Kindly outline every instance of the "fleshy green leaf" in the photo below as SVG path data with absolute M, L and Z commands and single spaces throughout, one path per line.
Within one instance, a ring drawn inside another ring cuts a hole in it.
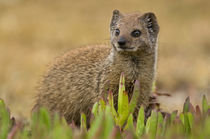
M 39 112 L 39 118 L 38 116 L 41 126 L 42 124 L 44 128 L 44 125 L 48 131 L 50 130 L 51 126 L 51 120 L 48 110 L 44 108 L 41 108 Z
M 146 126 L 147 134 L 149 130 L 149 133 L 151 138 L 155 138 L 157 132 L 158 118 L 158 113 L 156 111 L 152 111 L 152 113 L 150 117 L 149 118 L 151 119 L 147 122 L 150 122 L 148 124 L 148 128 L 146 124 Z
M 191 132 L 190 123 L 187 113 L 185 113 L 184 116 L 184 121 L 185 133 L 188 134 Z
M 145 120 L 144 109 L 142 106 L 139 111 L 137 120 L 136 131 L 137 136 L 139 137 L 143 135 L 145 131 L 145 127 L 144 120 Z
M 173 123 L 173 122 L 177 116 L 178 110 L 176 110 L 172 112 L 170 118 L 170 122 Z
M 86 117 L 86 116 L 83 112 L 81 115 L 81 119 L 80 124 L 81 122 L 80 129 L 85 132 L 87 131 L 87 127 L 86 122 L 87 124 Z
M 191 98 L 187 97 L 184 104 L 183 109 L 183 111 L 184 113 L 189 111 L 190 103 L 190 99 Z
M 104 100 L 102 99 L 100 99 L 99 102 L 99 107 L 98 111 L 99 109 L 99 114 L 104 112 L 105 110 L 106 105 Z
M 193 124 L 194 119 L 192 113 L 188 112 L 187 114 L 190 127 L 192 130 Z
M 9 133 L 10 121 L 10 117 L 9 113 L 6 108 L 4 101 L 0 99 L 0 138 L 2 139 L 6 139 L 7 137 L 8 131 Z
M 190 125 L 189 118 L 188 117 L 188 113 L 181 113 L 180 115 L 180 119 L 182 123 L 186 134 L 189 134 L 191 130 Z
M 203 114 L 207 114 L 206 113 L 208 110 L 208 103 L 205 95 L 203 95 L 202 106 Z
M 184 114 L 182 112 L 180 115 L 180 119 L 183 125 L 184 125 Z
M 170 122 L 170 118 L 168 114 L 166 114 L 164 118 L 162 131 L 161 135 L 164 136 L 165 135 Z
M 145 130 L 146 134 L 149 134 L 149 132 L 151 124 L 151 115 L 147 120 Z
M 125 80 L 124 75 L 122 72 L 120 79 L 119 87 L 118 98 L 118 113 L 120 116 L 123 112 L 123 94 L 125 91 Z
M 95 118 L 97 116 L 98 112 L 98 102 L 97 102 L 93 105 L 92 110 L 92 112 Z
M 129 114 L 129 106 L 128 108 L 129 105 L 128 100 L 128 96 L 126 92 L 123 92 L 122 100 L 124 100 L 121 102 L 124 102 L 120 105 L 122 105 L 121 108 L 122 109 L 122 113 L 119 113 L 119 119 L 120 117 L 119 126 L 122 127 L 123 126 L 128 118 Z
M 59 117 L 59 115 L 55 115 L 53 123 L 53 128 L 50 133 L 50 138 L 55 138 L 53 139 L 60 138 L 65 139 L 72 138 L 72 132 L 70 128 L 68 126 L 64 118 Z
M 133 119 L 133 115 L 131 113 L 128 118 L 127 123 L 124 129 L 129 129 L 134 130 Z
M 162 115 L 161 112 L 158 112 L 158 124 L 157 131 L 157 135 L 161 135 L 162 132 L 161 132 L 163 128 L 163 122 L 164 120 Z
M 110 108 L 111 106 L 111 112 L 114 118 L 115 122 L 117 121 L 118 116 L 116 111 L 114 105 L 113 95 L 111 91 L 109 91 L 108 97 Z
M 104 128 L 104 132 L 103 136 L 104 134 L 104 139 L 106 139 L 110 138 L 110 134 L 111 134 L 114 127 L 114 123 L 113 118 L 111 115 L 111 110 L 110 106 L 106 106 L 105 114 L 105 118 L 104 125 L 105 125 Z
M 130 113 L 133 113 L 136 107 L 137 102 L 139 98 L 140 90 L 140 85 L 138 80 L 136 80 L 133 93 L 131 100 L 129 105 Z
M 90 139 L 94 137 L 98 130 L 100 130 L 100 127 L 104 119 L 103 118 L 103 113 L 99 113 L 99 114 L 94 120 L 92 124 L 90 129 L 88 130 L 88 134 L 87 135 L 89 139 L 90 137 Z

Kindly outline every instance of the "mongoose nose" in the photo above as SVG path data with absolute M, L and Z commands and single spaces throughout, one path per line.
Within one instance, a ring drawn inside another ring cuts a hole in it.
M 121 47 L 125 45 L 126 43 L 126 39 L 124 37 L 120 37 L 118 41 L 119 46 Z

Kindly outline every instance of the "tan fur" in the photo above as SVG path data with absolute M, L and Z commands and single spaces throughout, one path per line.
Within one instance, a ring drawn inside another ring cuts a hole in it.
M 140 80 L 140 93 L 139 104 L 148 105 L 152 86 L 155 76 L 157 49 L 157 36 L 159 28 L 154 14 L 150 13 L 142 15 L 138 13 L 124 15 L 115 9 L 110 26 L 111 36 L 111 45 L 95 45 L 70 51 L 56 59 L 45 75 L 39 89 L 39 93 L 33 111 L 37 111 L 41 107 L 47 107 L 51 113 L 57 112 L 65 117 L 68 123 L 75 122 L 78 126 L 80 123 L 80 113 L 84 112 L 87 116 L 89 122 L 92 105 L 101 98 L 102 94 L 107 92 L 107 85 L 114 95 L 114 102 L 116 107 L 117 101 L 117 97 L 120 74 L 124 72 L 126 80 L 126 89 L 131 97 L 132 93 L 134 80 Z M 127 39 L 126 47 L 135 47 L 134 49 L 124 50 L 119 49 L 117 42 L 122 35 Z M 141 36 L 138 38 L 133 38 L 130 34 L 135 29 L 141 30 Z M 120 35 L 114 36 L 116 28 L 120 28 Z M 152 18 L 152 27 L 147 25 L 148 18 Z

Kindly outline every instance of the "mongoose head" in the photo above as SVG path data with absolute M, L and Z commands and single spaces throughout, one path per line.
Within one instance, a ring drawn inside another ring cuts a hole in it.
M 156 17 L 154 13 L 146 13 L 142 15 L 143 14 L 137 13 L 129 14 L 125 15 L 121 13 L 117 10 L 114 10 L 110 26 L 111 38 L 111 43 L 115 50 L 119 52 L 131 52 L 142 51 L 146 50 L 146 51 L 154 49 L 156 45 L 159 28 Z

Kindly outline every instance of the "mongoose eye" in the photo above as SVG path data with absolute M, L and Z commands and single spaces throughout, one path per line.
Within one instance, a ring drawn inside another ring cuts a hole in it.
M 139 30 L 135 30 L 131 32 L 131 36 L 134 37 L 139 37 L 141 35 L 141 31 Z
M 119 28 L 118 30 L 117 28 L 115 31 L 115 36 L 119 36 L 120 32 Z

